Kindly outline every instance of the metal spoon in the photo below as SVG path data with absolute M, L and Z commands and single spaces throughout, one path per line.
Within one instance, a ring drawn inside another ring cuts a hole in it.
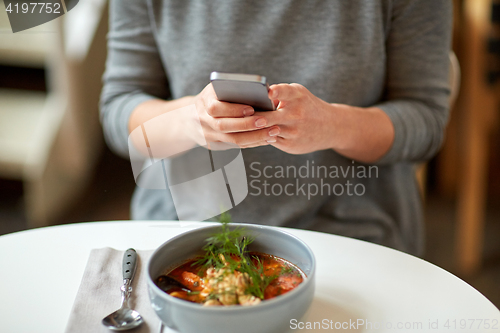
M 143 323 L 143 319 L 137 311 L 130 309 L 128 303 L 132 290 L 131 284 L 134 277 L 137 265 L 137 252 L 131 248 L 124 253 L 123 262 L 123 284 L 121 290 L 122 299 L 121 308 L 102 319 L 102 324 L 111 330 L 120 331 L 135 328 Z

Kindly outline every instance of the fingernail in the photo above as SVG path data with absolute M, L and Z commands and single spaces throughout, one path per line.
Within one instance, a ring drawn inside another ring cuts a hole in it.
M 270 135 L 268 136 L 276 136 L 280 133 L 280 129 L 278 128 L 274 128 L 270 130 L 269 130 L 268 134 Z
M 252 107 L 248 107 L 248 108 L 243 109 L 243 112 L 244 116 L 250 116 L 254 114 L 255 112 L 253 108 Z
M 274 138 L 272 138 L 265 141 L 268 143 L 275 143 L 276 141 L 276 139 Z
M 255 121 L 255 126 L 258 127 L 264 127 L 267 123 L 265 118 L 260 118 Z
M 273 89 L 271 96 L 272 99 L 277 99 L 278 95 L 278 91 L 274 90 Z

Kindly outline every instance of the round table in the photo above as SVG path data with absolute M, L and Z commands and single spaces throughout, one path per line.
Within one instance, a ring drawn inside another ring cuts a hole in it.
M 500 332 L 500 312 L 489 300 L 468 284 L 444 270 L 423 260 L 392 249 L 353 239 L 322 233 L 293 229 L 285 229 L 300 238 L 310 246 L 317 259 L 316 291 L 313 303 L 305 317 L 290 324 L 292 331 L 304 331 L 347 330 L 355 332 L 412 332 L 416 331 L 451 332 Z M 24 332 L 49 333 L 64 332 L 82 277 L 91 248 L 113 247 L 122 251 L 130 247 L 144 250 L 156 248 L 171 237 L 206 224 L 197 222 L 148 221 L 82 223 L 36 229 L 0 236 L 0 310 L 1 332 L 20 333 Z

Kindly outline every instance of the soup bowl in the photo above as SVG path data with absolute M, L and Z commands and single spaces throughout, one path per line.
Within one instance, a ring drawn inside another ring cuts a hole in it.
M 243 235 L 252 236 L 254 240 L 249 247 L 249 251 L 270 254 L 284 259 L 295 265 L 305 273 L 306 277 L 296 288 L 284 294 L 271 299 L 265 300 L 256 305 L 246 306 L 237 305 L 227 306 L 205 306 L 179 299 L 169 295 L 159 288 L 154 282 L 158 277 L 188 260 L 203 254 L 202 248 L 206 243 L 206 239 L 221 229 L 219 225 L 214 225 L 189 231 L 173 238 L 164 243 L 152 254 L 147 266 L 149 295 L 153 309 L 166 326 L 181 333 L 207 332 L 232 333 L 236 332 L 243 333 L 257 332 L 262 333 L 284 332 L 290 329 L 290 323 L 292 319 L 300 320 L 310 306 L 314 295 L 315 281 L 315 258 L 310 248 L 302 241 L 296 237 L 278 228 L 260 225 L 232 223 L 228 225 L 231 231 L 238 227 L 244 228 Z

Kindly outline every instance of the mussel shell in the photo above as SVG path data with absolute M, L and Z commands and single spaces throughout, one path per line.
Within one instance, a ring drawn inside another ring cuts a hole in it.
M 158 287 L 162 290 L 167 293 L 172 293 L 170 292 L 183 290 L 191 293 L 191 290 L 178 281 L 169 276 L 165 275 L 161 275 L 161 276 L 157 278 L 155 282 Z

